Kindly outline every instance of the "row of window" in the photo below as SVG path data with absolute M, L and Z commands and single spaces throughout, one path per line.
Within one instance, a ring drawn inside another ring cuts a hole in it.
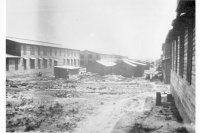
M 30 69 L 36 69 L 36 64 L 37 66 L 37 68 L 40 69 L 45 68 L 43 69 L 49 68 L 53 68 L 51 67 L 56 66 L 58 65 L 58 61 L 57 60 L 49 59 L 40 59 L 42 58 L 38 59 L 32 58 L 33 59 L 29 59 L 29 65 L 28 63 L 28 59 L 23 59 L 23 69 L 26 70 L 27 70 L 27 66 L 30 65 Z M 66 65 L 79 66 L 79 60 L 73 59 L 63 59 L 63 65 Z M 14 66 L 15 64 L 15 70 L 18 70 L 19 63 L 19 59 L 15 59 L 14 62 L 15 62 Z M 9 65 L 10 65 L 8 60 L 10 59 L 7 59 L 6 62 L 6 70 L 9 71 Z M 36 63 L 37 61 L 37 65 Z
M 87 56 L 90 60 L 91 59 L 94 57 L 95 59 L 95 55 L 93 56 L 92 54 L 88 54 Z M 80 56 L 81 59 L 84 59 L 84 55 L 82 53 Z M 100 56 L 98 55 L 96 55 L 96 59 L 100 59 Z
M 192 75 L 194 72 L 195 71 L 193 65 L 191 64 L 195 64 L 194 60 L 193 59 L 195 55 L 195 39 L 194 26 L 193 28 L 189 27 L 191 28 L 185 28 L 184 32 L 179 35 L 172 43 L 172 70 L 177 73 L 180 77 L 184 78 L 190 85 L 192 82 Z
M 31 55 L 35 55 L 37 51 L 38 56 L 39 55 L 42 55 L 42 52 L 44 56 L 50 55 L 51 57 L 53 54 L 53 52 L 55 56 L 59 56 L 64 55 L 65 57 L 67 56 L 71 56 L 78 57 L 78 55 L 79 57 L 78 52 L 70 50 L 63 49 L 59 48 L 51 48 L 43 47 L 37 46 L 39 47 L 35 46 L 29 46 L 30 48 L 30 53 Z M 27 45 L 22 45 L 23 47 L 23 55 L 26 55 L 27 53 Z

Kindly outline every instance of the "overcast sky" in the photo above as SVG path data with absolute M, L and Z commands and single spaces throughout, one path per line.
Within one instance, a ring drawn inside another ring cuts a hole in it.
M 168 31 L 171 27 L 171 21 L 175 18 L 176 0 L 6 0 L 7 4 L 6 15 L 7 22 L 6 31 L 7 36 L 30 39 L 64 44 L 70 48 L 74 48 L 82 50 L 86 49 L 106 53 L 119 54 L 138 59 L 156 59 L 160 57 L 162 44 L 165 40 Z

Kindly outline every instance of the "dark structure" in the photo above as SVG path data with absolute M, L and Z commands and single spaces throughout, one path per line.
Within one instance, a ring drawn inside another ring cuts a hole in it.
M 130 60 L 122 60 L 116 63 L 118 64 L 115 66 L 114 73 L 117 75 L 121 75 L 125 77 L 142 77 L 144 73 L 145 66 L 143 65 L 138 65 L 141 63 L 134 62 L 134 63 Z
M 178 0 L 177 10 L 177 16 L 175 20 L 174 20 L 172 24 L 173 28 L 169 33 L 167 37 L 166 42 L 163 47 L 164 53 L 163 51 L 163 56 L 165 60 L 163 60 L 163 66 L 166 74 L 169 70 L 170 63 L 168 62 L 167 64 L 167 60 L 172 60 L 171 61 L 171 73 L 170 77 L 171 87 L 171 92 L 173 96 L 174 100 L 179 112 L 183 119 L 185 123 L 195 123 L 195 0 Z M 171 59 L 168 55 L 171 53 L 172 53 Z M 171 52 L 169 51 L 167 50 L 171 48 Z
M 98 74 L 103 76 L 104 75 L 110 74 L 114 73 L 114 70 L 116 63 L 111 61 L 105 60 L 100 60 L 90 63 L 89 64 L 87 68 L 88 73 L 89 72 L 98 73 Z

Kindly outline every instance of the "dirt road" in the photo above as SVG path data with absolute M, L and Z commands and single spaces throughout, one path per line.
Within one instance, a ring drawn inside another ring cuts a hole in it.
M 47 132 L 59 132 L 61 131 L 73 133 L 111 133 L 114 128 L 120 119 L 122 119 L 125 114 L 131 113 L 134 118 L 145 110 L 149 110 L 151 107 L 151 103 L 146 100 L 148 97 L 155 98 L 155 92 L 170 89 L 163 85 L 155 85 L 155 83 L 147 81 L 143 79 L 135 79 L 120 77 L 113 75 L 105 77 L 96 76 L 94 77 L 86 77 L 76 83 L 68 83 L 64 80 L 56 80 L 48 77 L 35 81 L 31 79 L 32 83 L 25 86 L 15 85 L 15 89 L 11 87 L 7 89 L 7 131 L 24 131 Z M 24 125 L 27 121 L 29 123 Z M 12 112 L 14 108 L 15 112 Z

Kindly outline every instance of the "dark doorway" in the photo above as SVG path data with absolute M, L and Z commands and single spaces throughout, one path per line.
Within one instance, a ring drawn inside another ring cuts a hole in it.
M 18 70 L 18 59 L 15 59 L 15 70 Z
M 23 59 L 23 65 L 25 71 L 27 68 L 27 63 L 26 59 Z

